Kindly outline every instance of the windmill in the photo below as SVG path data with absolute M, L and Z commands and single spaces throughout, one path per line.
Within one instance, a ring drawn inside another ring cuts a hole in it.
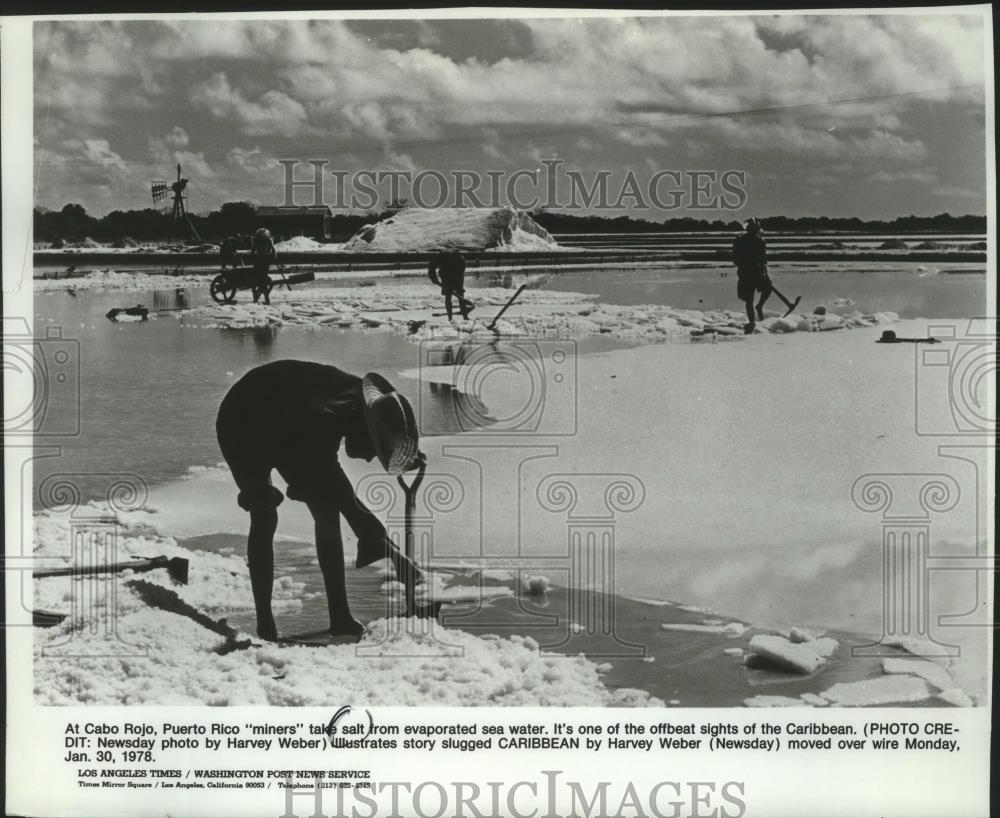
M 173 195 L 173 203 L 172 216 L 175 223 L 186 222 L 188 228 L 195 239 L 200 240 L 197 232 L 189 218 L 184 205 L 185 193 L 188 183 L 188 179 L 181 176 L 181 165 L 177 163 L 177 180 L 169 185 L 162 179 L 154 179 L 151 183 L 151 191 L 153 203 L 157 204 L 165 200 L 171 191 Z

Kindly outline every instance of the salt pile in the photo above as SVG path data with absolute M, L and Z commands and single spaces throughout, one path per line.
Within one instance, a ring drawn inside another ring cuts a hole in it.
M 601 667 L 581 656 L 572 657 L 543 653 L 531 637 L 481 637 L 423 620 L 379 619 L 369 624 L 361 643 L 326 647 L 278 646 L 232 630 L 221 617 L 228 611 L 253 609 L 248 572 L 242 557 L 186 549 L 155 530 L 153 513 L 119 514 L 118 559 L 158 554 L 190 560 L 189 585 L 174 584 L 164 568 L 135 576 L 129 570 L 92 584 L 103 589 L 56 627 L 34 630 L 34 699 L 40 704 L 172 705 L 177 704 L 303 706 L 336 704 L 402 706 L 429 704 L 468 706 L 656 706 L 663 703 L 640 690 L 609 690 L 600 679 Z M 35 515 L 34 557 L 67 565 L 71 535 L 70 514 L 52 511 Z M 69 576 L 35 579 L 33 607 L 68 613 L 82 584 Z M 275 580 L 275 608 L 300 602 L 304 586 L 287 576 Z M 120 639 L 109 650 L 109 633 Z
M 486 250 L 527 251 L 560 249 L 552 236 L 525 213 L 509 208 L 407 208 L 373 225 L 367 225 L 343 246 L 345 250 L 351 252 L 430 252 L 446 249 L 473 251 Z
M 296 236 L 275 245 L 276 250 L 280 252 L 308 252 L 325 251 L 339 248 L 339 245 L 328 245 L 306 236 Z

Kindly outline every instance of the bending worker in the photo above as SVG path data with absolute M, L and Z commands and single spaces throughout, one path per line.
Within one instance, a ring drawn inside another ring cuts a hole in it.
M 343 439 L 347 456 L 371 461 L 375 456 L 389 473 L 397 475 L 418 467 L 426 459 L 419 449 L 419 435 L 410 403 L 376 372 L 360 378 L 329 365 L 286 359 L 253 368 L 232 387 L 221 403 L 216 424 L 219 445 L 239 490 L 238 504 L 251 515 L 247 555 L 257 619 L 257 636 L 276 641 L 278 634 L 271 608 L 274 558 L 273 541 L 278 519 L 277 508 L 284 496 L 271 484 L 271 473 L 275 468 L 286 481 L 288 498 L 305 503 L 314 518 L 317 554 L 327 596 L 331 634 L 360 636 L 364 627 L 352 617 L 346 593 L 344 554 L 339 517 L 343 516 L 359 539 L 356 567 L 360 568 L 387 557 L 393 561 L 398 580 L 408 585 L 420 579 L 419 569 L 391 542 L 383 525 L 356 495 L 336 456 Z
M 441 251 L 431 258 L 428 269 L 428 275 L 432 283 L 441 287 L 441 291 L 445 298 L 445 307 L 448 320 L 452 320 L 453 312 L 453 296 L 457 299 L 463 319 L 468 319 L 468 314 L 473 306 L 471 302 L 465 299 L 464 278 L 466 266 L 465 260 L 458 251 Z

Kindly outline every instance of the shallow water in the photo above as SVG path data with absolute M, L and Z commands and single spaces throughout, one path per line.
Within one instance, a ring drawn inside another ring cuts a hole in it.
M 784 385 L 768 384 L 763 395 L 803 392 L 825 396 L 816 409 L 825 418 L 850 421 L 850 390 L 857 387 L 850 366 L 810 372 L 796 370 L 797 349 L 819 344 L 871 348 L 864 330 L 824 338 L 789 336 L 771 344 L 739 345 L 739 355 L 715 356 L 712 349 L 687 344 L 630 352 L 627 357 L 591 355 L 627 345 L 602 338 L 582 340 L 576 350 L 590 359 L 588 387 L 611 395 L 590 371 L 602 360 L 620 386 L 641 375 L 643 353 L 672 360 L 668 369 L 678 388 L 666 390 L 661 414 L 672 419 L 630 456 L 630 429 L 646 428 L 659 419 L 629 404 L 628 422 L 604 400 L 581 400 L 579 433 L 559 440 L 561 469 L 636 472 L 648 486 L 648 510 L 670 509 L 670 516 L 624 516 L 617 532 L 623 555 L 616 572 L 616 591 L 712 604 L 726 613 L 764 622 L 818 623 L 871 632 L 879 609 L 877 520 L 859 519 L 846 491 L 857 474 L 904 460 L 881 451 L 907 424 L 894 416 L 872 418 L 871 440 L 846 441 L 835 434 L 838 424 L 792 423 L 779 402 L 761 401 L 762 426 L 751 447 L 756 467 L 741 466 L 725 435 L 708 430 L 698 400 L 734 408 L 751 397 L 742 393 L 749 357 L 786 356 Z M 289 327 L 225 330 L 171 312 L 145 323 L 110 323 L 103 317 L 108 308 L 139 303 L 165 310 L 208 302 L 204 290 L 154 293 L 57 292 L 35 294 L 36 336 L 56 327 L 79 350 L 82 434 L 58 441 L 62 456 L 35 461 L 35 486 L 52 472 L 92 473 L 76 477 L 85 496 L 101 495 L 108 481 L 94 472 L 132 472 L 183 497 L 174 505 L 196 531 L 242 533 L 246 518 L 235 508 L 229 475 L 219 471 L 217 487 L 206 480 L 179 481 L 194 466 L 214 465 L 221 459 L 214 437 L 215 411 L 222 396 L 243 371 L 282 356 L 331 362 L 353 372 L 380 369 L 419 405 L 423 435 L 453 435 L 462 431 L 455 414 L 457 392 L 393 374 L 421 367 L 421 348 L 395 333 Z M 803 294 L 802 309 L 839 297 L 856 302 L 838 311 L 883 310 L 945 318 L 980 314 L 986 304 L 983 275 L 929 275 L 927 270 L 821 272 L 800 267 L 772 272 L 786 294 Z M 658 303 L 690 308 L 735 307 L 735 276 L 720 277 L 720 268 L 668 268 L 559 270 L 546 282 L 547 289 L 596 293 L 611 303 Z M 505 497 L 483 478 L 478 486 L 491 497 L 481 524 L 483 538 L 507 538 L 514 497 Z M 291 573 L 317 591 L 322 587 L 311 547 L 279 548 L 277 573 Z M 879 347 L 879 384 L 913 373 L 912 350 Z M 300 541 L 311 537 L 311 523 L 297 503 L 282 508 L 282 526 Z M 294 624 L 304 630 L 324 625 L 323 599 L 305 604 Z M 434 531 L 442 540 L 467 545 L 469 526 L 443 519 Z M 782 520 L 795 522 L 802 515 L 814 519 L 804 540 L 785 542 Z M 538 528 L 537 542 L 564 543 L 567 534 L 560 519 Z M 485 274 L 469 280 L 470 288 L 506 284 L 505 275 Z M 707 377 L 695 401 L 687 387 Z M 770 493 L 765 509 L 758 496 L 766 484 Z M 911 386 L 887 394 L 913 394 Z M 486 409 L 505 410 L 500 399 Z M 846 458 L 851 468 L 833 468 Z M 715 498 L 721 486 L 731 495 Z
M 292 358 L 328 363 L 357 374 L 373 370 L 388 374 L 420 367 L 424 348 L 394 333 L 328 328 L 265 327 L 221 330 L 196 319 L 168 312 L 146 322 L 111 323 L 104 317 L 109 308 L 141 304 L 165 311 L 208 302 L 207 292 L 80 292 L 75 296 L 63 291 L 35 293 L 35 336 L 41 340 L 54 329 L 63 337 L 42 343 L 65 343 L 80 363 L 80 377 L 70 386 L 79 393 L 80 435 L 52 440 L 61 447 L 60 456 L 35 460 L 34 486 L 55 472 L 74 474 L 85 499 L 103 495 L 107 481 L 99 474 L 131 472 L 153 485 L 182 477 L 191 467 L 217 464 L 222 459 L 215 439 L 214 418 L 223 395 L 244 372 L 267 361 Z M 419 406 L 421 431 L 424 437 L 461 432 L 462 395 L 456 390 L 432 384 L 417 386 L 413 380 L 394 384 Z M 51 405 L 44 421 L 52 428 L 68 428 L 77 414 L 76 401 L 59 401 Z M 593 338 L 576 345 L 582 355 L 628 346 L 612 339 Z M 477 417 L 488 418 L 491 407 L 479 407 Z
M 771 266 L 770 271 L 775 286 L 789 299 L 803 296 L 798 310 L 811 312 L 814 306 L 838 299 L 851 299 L 853 306 L 834 310 L 838 312 L 860 311 L 866 314 L 890 310 L 905 318 L 956 318 L 982 315 L 987 301 L 986 276 L 971 272 L 982 267 L 976 265 L 864 264 L 786 264 Z M 594 293 L 611 304 L 663 304 L 686 309 L 741 308 L 736 296 L 736 275 L 730 264 L 694 265 L 677 264 L 669 267 L 609 267 L 592 270 L 555 270 L 545 286 L 550 290 Z M 767 308 L 782 309 L 778 297 L 772 295 Z M 970 271 L 956 274 L 942 273 L 942 269 Z

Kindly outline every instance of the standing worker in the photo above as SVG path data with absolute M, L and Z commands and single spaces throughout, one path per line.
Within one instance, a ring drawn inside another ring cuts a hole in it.
M 466 266 L 465 260 L 458 251 L 441 251 L 431 258 L 428 269 L 428 276 L 432 283 L 441 287 L 441 291 L 445 298 L 445 307 L 448 320 L 452 321 L 453 309 L 453 295 L 457 298 L 461 314 L 464 319 L 468 319 L 468 314 L 472 306 L 471 302 L 465 299 L 464 278 Z
M 228 266 L 235 270 L 238 266 L 242 268 L 242 262 L 239 258 L 237 250 L 238 246 L 238 241 L 237 237 L 231 235 L 224 239 L 220 246 L 220 258 L 221 270 L 224 271 Z
M 276 249 L 270 232 L 266 228 L 261 227 L 256 232 L 253 238 L 252 248 L 253 260 L 253 283 L 252 290 L 254 304 L 263 295 L 265 305 L 269 303 L 269 296 L 273 285 L 269 276 L 270 265 L 276 261 Z
M 749 322 L 744 329 L 748 335 L 754 331 L 757 320 L 763 320 L 763 306 L 772 292 L 772 286 L 767 270 L 766 243 L 762 236 L 762 228 L 757 218 L 750 218 L 745 225 L 745 232 L 735 238 L 732 250 L 733 261 L 737 268 L 738 283 L 737 288 L 738 298 L 744 302 Z M 755 308 L 753 303 L 756 292 L 760 292 L 760 298 Z
M 325 586 L 332 634 L 360 637 L 364 627 L 353 618 L 347 598 L 343 543 L 340 524 L 342 515 L 358 537 L 356 567 L 361 568 L 385 557 L 393 561 L 398 579 L 409 587 L 422 576 L 419 568 L 391 542 L 384 526 L 357 496 L 337 457 L 342 439 L 347 457 L 370 460 L 376 457 L 388 473 L 399 475 L 425 463 L 413 410 L 408 401 L 377 373 L 368 373 L 362 378 L 325 364 L 285 359 L 255 367 L 234 384 L 221 403 L 216 424 L 219 445 L 238 488 L 238 504 L 250 514 L 247 558 L 257 618 L 257 635 L 266 640 L 277 640 L 278 632 L 271 608 L 274 567 L 273 545 L 282 493 L 270 483 L 275 468 L 287 483 L 287 497 L 305 503 L 314 519 L 317 555 Z

